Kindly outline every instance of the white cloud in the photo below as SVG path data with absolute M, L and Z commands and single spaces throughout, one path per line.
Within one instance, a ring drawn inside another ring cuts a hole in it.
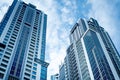
M 65 7 L 63 7 L 61 11 L 67 14 L 69 13 L 69 10 Z
M 100 1 L 96 0 L 88 0 L 88 2 L 86 3 L 91 4 L 91 9 L 90 9 L 88 14 L 87 17 L 93 17 L 97 20 L 100 25 L 101 26 L 105 28 L 106 31 L 107 29 L 107 31 L 110 35 L 118 50 L 120 53 L 119 47 L 120 49 L 120 44 L 119 46 L 120 42 L 120 37 L 118 37 L 118 34 L 120 34 L 119 29 L 120 31 L 120 29 L 119 25 L 120 27 L 119 20 L 118 22 L 116 18 L 118 15 L 117 14 L 119 9 L 116 9 L 115 4 L 116 4 L 118 0 L 113 0 L 115 1 L 111 0 L 112 1 L 104 0 L 98 0 Z

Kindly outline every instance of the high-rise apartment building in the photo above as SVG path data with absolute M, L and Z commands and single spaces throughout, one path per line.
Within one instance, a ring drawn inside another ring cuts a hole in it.
M 27 4 L 21 1 L 15 0 L 14 0 L 12 4 L 9 8 L 2 21 L 1 20 L 0 29 L 0 79 L 5 80 L 47 80 L 47 71 L 48 63 L 45 62 L 45 54 L 46 36 L 47 17 L 47 16 L 45 13 L 37 9 L 36 8 L 35 6 L 31 4 Z
M 110 37 L 106 31 L 101 27 L 95 19 L 91 18 L 88 20 L 82 19 L 78 20 L 78 21 L 74 26 L 70 32 L 70 45 L 67 50 L 67 54 L 64 61 L 65 65 L 65 74 L 66 80 L 120 80 L 120 55 L 116 49 Z

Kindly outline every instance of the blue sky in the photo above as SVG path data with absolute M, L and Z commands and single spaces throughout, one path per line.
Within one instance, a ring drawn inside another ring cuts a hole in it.
M 88 19 L 91 17 L 96 18 L 99 23 L 101 26 L 105 28 L 105 29 L 110 35 L 116 47 L 120 54 L 120 30 L 120 0 L 22 0 L 28 3 L 31 3 L 37 6 L 37 8 L 41 10 L 47 14 L 48 15 L 47 32 L 46 52 L 46 59 L 50 64 L 48 68 L 48 80 L 50 80 L 50 75 L 55 74 L 58 72 L 59 66 L 63 61 L 66 54 L 66 50 L 69 45 L 69 32 L 72 27 L 76 22 L 79 18 L 84 18 Z M 13 0 L 0 0 L 0 21 L 3 17 L 3 16 L 7 10 L 9 5 L 11 4 Z

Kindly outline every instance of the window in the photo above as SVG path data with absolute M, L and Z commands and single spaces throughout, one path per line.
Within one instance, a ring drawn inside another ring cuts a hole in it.
M 24 80 L 31 80 L 29 79 L 25 77 L 24 76 Z
M 31 68 L 31 66 L 27 64 L 26 66 L 29 68 Z
M 8 61 L 4 59 L 2 61 L 6 63 L 8 63 Z
M 32 62 L 30 61 L 26 61 L 30 64 L 32 64 Z
M 8 66 L 6 65 L 2 63 L 1 62 L 1 66 L 6 67 Z
M 28 57 L 29 60 L 33 60 L 33 58 Z
M 3 40 L 8 41 L 8 38 L 4 37 L 6 38 Z
M 34 65 L 35 66 L 37 67 L 37 64 L 35 62 Z
M 5 55 L 4 54 L 4 58 L 9 59 L 9 57 Z
M 37 71 L 36 70 L 38 69 L 34 67 L 33 66 L 33 70 Z
M 8 46 L 9 48 L 13 48 L 13 46 L 9 45 Z
M 36 73 L 37 72 L 33 71 L 32 74 L 36 75 Z
M 3 78 L 4 76 L 4 74 L 0 73 L 0 78 Z
M 10 39 L 10 41 L 15 42 L 15 40 L 14 39 Z
M 33 57 L 33 55 L 31 53 L 27 54 L 31 57 Z
M 14 35 L 16 37 L 18 35 L 14 33 L 11 35 Z
M 30 44 L 31 47 L 36 47 L 34 45 Z
M 8 55 L 11 55 L 10 52 L 4 52 Z
M 13 42 L 9 42 L 9 44 L 14 45 L 14 43 Z
M 0 67 L 0 71 L 5 72 L 5 69 L 1 68 Z
M 27 72 L 31 72 L 31 70 L 30 69 L 26 69 Z
M 32 79 L 37 79 L 35 78 L 37 77 L 32 75 Z
M 25 73 L 25 75 L 30 77 L 30 74 L 29 73 Z
M 8 48 L 7 47 L 7 51 L 12 52 L 12 49 Z
M 33 51 L 29 50 L 30 53 L 35 53 Z
M 12 36 L 11 37 L 11 38 L 16 39 L 16 37 Z

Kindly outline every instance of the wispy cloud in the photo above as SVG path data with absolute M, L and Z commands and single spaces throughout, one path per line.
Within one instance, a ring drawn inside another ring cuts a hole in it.
M 87 12 L 87 17 L 93 17 L 98 20 L 99 24 L 107 30 L 116 46 L 119 52 L 120 52 L 120 37 L 118 37 L 118 34 L 120 34 L 120 29 L 119 25 L 120 27 L 120 21 L 119 23 L 120 19 L 120 14 L 119 16 L 120 12 L 120 8 L 119 10 L 120 4 L 119 6 L 120 2 L 119 0 L 98 0 L 100 1 L 96 0 L 88 0 L 87 4 L 90 4 L 91 5 L 91 9 L 90 7 L 88 14 Z

